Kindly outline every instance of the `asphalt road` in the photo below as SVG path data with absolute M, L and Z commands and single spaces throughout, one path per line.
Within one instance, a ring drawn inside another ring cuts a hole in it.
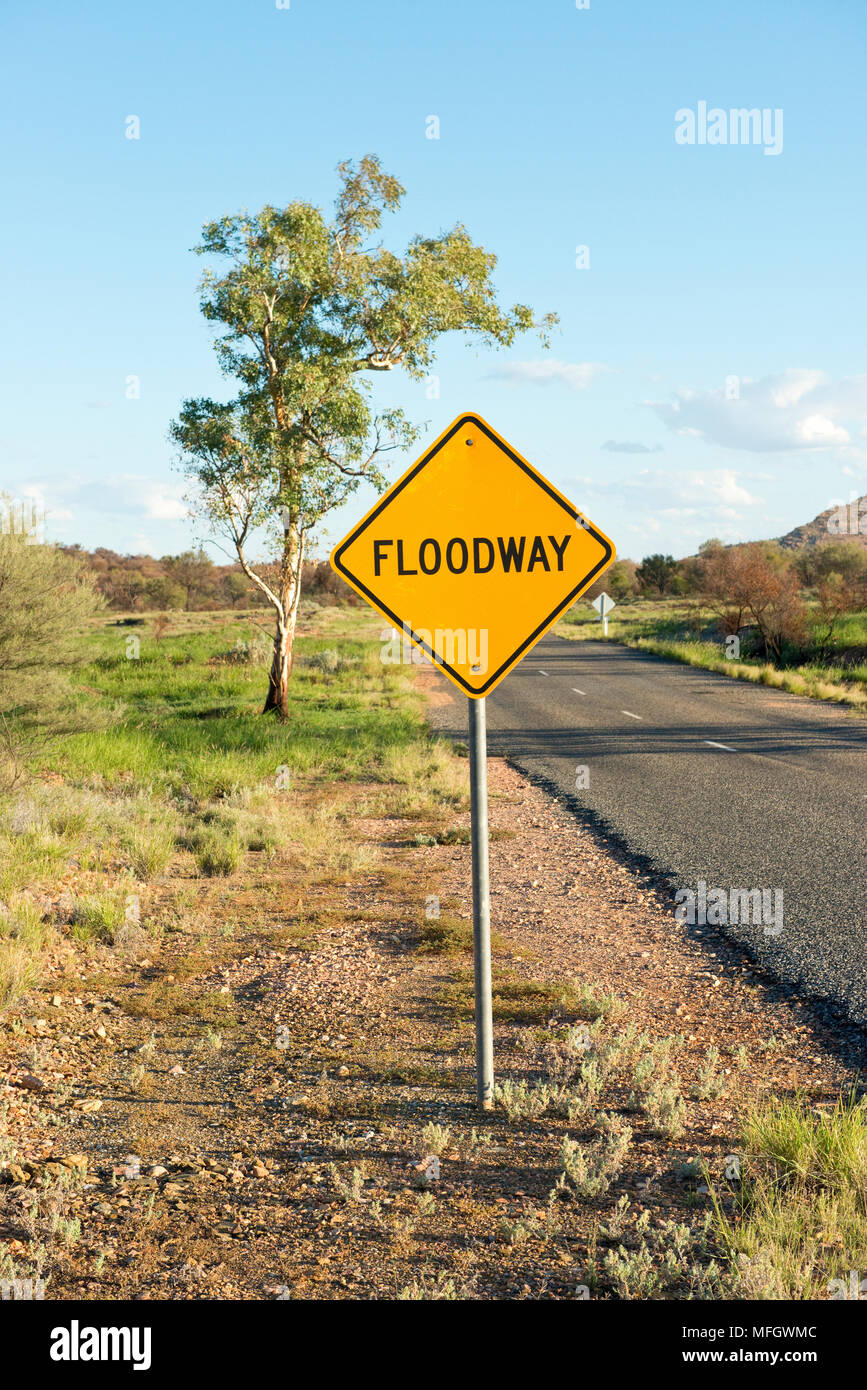
M 843 1008 L 853 1022 L 867 1023 L 867 721 L 836 707 L 652 657 L 618 645 L 545 637 L 487 700 L 489 753 L 509 755 L 518 767 L 551 783 L 663 877 L 674 895 L 676 889 L 723 888 L 729 905 L 732 888 L 780 891 L 782 916 L 746 923 L 728 921 L 719 928 L 740 942 L 781 980 Z M 465 701 L 455 692 L 455 704 L 439 708 L 437 723 L 455 731 L 466 728 Z M 589 787 L 576 790 L 576 770 L 583 765 L 589 772 Z

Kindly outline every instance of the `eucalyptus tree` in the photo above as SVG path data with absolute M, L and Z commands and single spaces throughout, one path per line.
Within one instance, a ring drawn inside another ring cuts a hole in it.
M 557 316 L 536 317 L 526 304 L 501 309 L 491 280 L 497 258 L 473 241 L 462 224 L 436 236 L 415 236 L 401 255 L 386 248 L 378 237 L 384 213 L 396 212 L 405 190 L 371 155 L 338 166 L 339 191 L 331 218 L 306 201 L 227 216 L 205 225 L 197 253 L 210 259 L 200 285 L 202 314 L 217 327 L 215 346 L 222 371 L 237 383 L 236 397 L 228 404 L 206 399 L 186 400 L 170 430 L 193 484 L 196 506 L 216 530 L 230 539 L 243 571 L 269 602 L 275 613 L 274 649 L 265 709 L 287 717 L 289 680 L 306 542 L 315 526 L 363 482 L 384 488 L 383 455 L 413 444 L 419 430 L 398 408 L 373 409 L 371 384 L 377 375 L 398 369 L 419 380 L 430 371 L 439 339 L 449 331 L 470 335 L 490 347 L 510 345 L 518 333 L 536 329 L 545 343 Z M 265 565 L 251 558 L 251 545 L 270 528 L 276 558 Z

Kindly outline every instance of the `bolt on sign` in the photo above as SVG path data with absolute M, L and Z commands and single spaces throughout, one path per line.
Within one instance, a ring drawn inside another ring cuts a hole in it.
M 472 700 L 488 695 L 558 618 L 616 557 L 612 542 L 478 415 L 465 413 L 457 418 L 406 473 L 394 483 L 332 553 L 331 566 L 432 661 Z

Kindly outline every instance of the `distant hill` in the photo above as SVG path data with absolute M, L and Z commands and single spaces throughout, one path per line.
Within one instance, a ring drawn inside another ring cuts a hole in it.
M 794 529 L 779 539 L 779 544 L 786 549 L 797 549 L 817 544 L 829 540 L 851 540 L 867 546 L 867 494 L 846 506 L 826 509 L 811 521 Z

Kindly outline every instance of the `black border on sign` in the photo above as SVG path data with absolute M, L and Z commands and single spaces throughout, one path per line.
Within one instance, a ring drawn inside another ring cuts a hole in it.
M 460 417 L 452 427 L 394 488 L 389 490 L 378 505 L 335 550 L 332 557 L 335 568 L 380 611 L 390 618 L 397 629 L 405 630 L 405 621 L 395 614 L 342 563 L 341 555 L 387 507 L 390 503 L 436 455 L 457 431 L 469 423 L 478 428 L 561 507 L 574 521 L 578 520 L 578 511 L 567 505 L 554 489 L 518 456 L 477 417 L 468 414 Z M 583 527 L 604 547 L 604 556 L 582 581 L 551 612 L 500 667 L 480 686 L 473 686 L 457 671 L 440 657 L 410 629 L 410 638 L 435 664 L 445 671 L 472 696 L 481 696 L 502 676 L 553 622 L 560 613 L 572 603 L 610 559 L 613 551 L 611 544 L 586 521 Z

